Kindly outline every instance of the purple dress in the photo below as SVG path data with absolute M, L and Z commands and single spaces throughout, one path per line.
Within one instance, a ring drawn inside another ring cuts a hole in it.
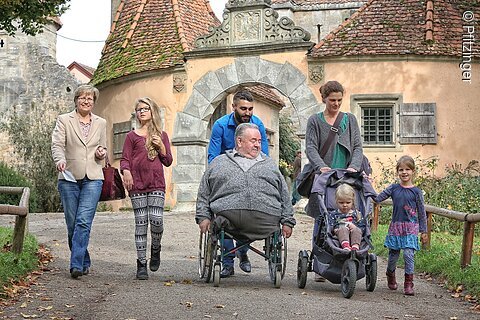
M 393 184 L 388 187 L 376 197 L 375 202 L 380 202 L 391 197 L 393 202 L 393 211 L 392 218 L 384 244 L 387 248 L 398 250 L 406 248 L 411 248 L 415 250 L 420 250 L 418 236 L 419 232 L 426 232 L 426 214 L 424 206 L 424 201 L 422 191 L 417 187 L 404 187 L 399 184 Z

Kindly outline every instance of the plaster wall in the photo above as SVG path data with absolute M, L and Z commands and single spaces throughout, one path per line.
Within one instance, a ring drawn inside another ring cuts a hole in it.
M 149 78 L 134 80 L 108 86 L 100 89 L 100 95 L 95 107 L 94 112 L 107 120 L 107 142 L 110 159 L 113 159 L 113 124 L 128 121 L 131 119 L 136 99 L 147 96 L 153 99 L 158 104 L 165 109 L 165 130 L 168 134 L 171 141 L 176 112 L 180 107 L 178 100 L 183 101 L 172 93 L 168 94 L 168 89 L 172 92 L 172 74 L 165 75 L 153 76 Z M 175 147 L 172 147 L 174 162 L 171 167 L 165 168 L 166 190 L 166 206 L 172 206 L 175 202 L 174 195 L 172 192 L 172 168 L 176 162 Z M 111 161 L 115 167 L 120 168 L 119 160 Z M 119 206 L 130 206 L 127 199 Z
M 69 70 L 73 77 L 80 83 L 84 84 L 89 82 L 90 80 L 90 78 L 86 76 L 80 71 L 78 69 L 74 68 L 74 69 Z
M 436 103 L 436 114 L 437 144 L 427 145 L 398 145 L 393 148 L 364 148 L 365 153 L 371 161 L 377 157 L 384 162 L 406 154 L 423 159 L 434 157 L 439 157 L 439 165 L 436 174 L 442 174 L 446 164 L 458 163 L 464 166 L 471 160 L 480 160 L 480 150 L 472 143 L 477 140 L 480 133 L 478 126 L 480 119 L 480 86 L 480 67 L 477 63 L 473 67 L 471 84 L 462 81 L 462 75 L 457 62 L 427 61 L 397 61 L 391 62 L 370 61 L 366 62 L 334 62 L 325 64 L 325 80 L 335 79 L 342 83 L 346 90 L 341 110 L 351 111 L 351 95 L 358 94 L 402 94 L 404 103 Z M 374 172 L 379 172 L 378 162 L 372 161 Z M 318 91 L 319 85 L 315 85 L 312 91 L 320 99 Z M 359 113 L 356 118 L 361 121 Z

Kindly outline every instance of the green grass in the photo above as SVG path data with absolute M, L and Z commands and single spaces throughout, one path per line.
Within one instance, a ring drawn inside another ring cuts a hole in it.
M 6 249 L 8 245 L 12 243 L 13 235 L 13 228 L 0 227 L 0 297 L 3 293 L 3 286 L 9 283 L 10 279 L 18 280 L 38 267 L 39 262 L 36 254 L 38 249 L 38 244 L 34 236 L 29 234 L 25 238 L 23 251 L 20 255 L 15 254 L 8 249 Z
M 459 285 L 463 285 L 469 294 L 480 297 L 480 240 L 477 236 L 474 240 L 471 265 L 464 269 L 460 268 L 460 264 L 462 245 L 462 236 L 440 233 L 432 233 L 431 249 L 427 251 L 422 250 L 415 253 L 415 272 L 426 272 L 438 279 L 446 279 L 449 288 L 455 288 Z M 378 231 L 372 233 L 372 238 L 375 248 L 374 252 L 378 255 L 388 259 L 388 250 L 383 245 L 388 229 L 388 225 L 379 225 Z M 404 268 L 404 263 L 401 253 L 398 266 Z

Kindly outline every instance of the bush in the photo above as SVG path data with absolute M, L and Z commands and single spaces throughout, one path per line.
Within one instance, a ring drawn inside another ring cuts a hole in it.
M 30 187 L 29 208 L 29 212 L 36 212 L 37 208 L 37 200 L 36 191 L 31 182 L 25 177 L 18 173 L 13 169 L 9 167 L 4 163 L 0 161 L 0 186 L 19 187 Z M 16 195 L 6 194 L 0 194 L 0 203 L 3 204 L 15 205 L 18 206 L 21 198 L 21 194 Z
M 57 191 L 57 172 L 51 156 L 51 136 L 55 123 L 56 116 L 67 110 L 58 105 L 44 101 L 44 103 L 32 104 L 28 110 L 19 111 L 15 110 L 8 115 L 8 121 L 2 124 L 2 129 L 8 133 L 14 149 L 14 153 L 19 162 L 15 164 L 16 170 L 25 176 L 31 181 L 37 192 L 37 208 L 34 212 L 55 212 L 60 210 L 61 206 L 60 197 Z
M 478 161 L 473 160 L 464 168 L 456 163 L 445 168 L 445 177 L 436 177 L 434 173 L 437 168 L 438 159 L 434 158 L 423 160 L 418 157 L 415 160 L 417 170 L 415 184 L 423 190 L 426 204 L 455 211 L 467 213 L 480 213 L 480 167 Z M 458 235 L 463 234 L 463 223 L 459 221 L 442 217 L 437 215 L 433 215 L 433 231 L 440 232 L 446 232 Z M 381 165 L 380 174 L 375 177 L 375 181 L 379 187 L 379 191 L 395 181 L 394 176 L 396 179 L 395 168 L 396 163 L 392 160 L 387 163 L 383 163 L 376 159 Z M 391 216 L 392 207 L 383 206 L 380 217 L 380 224 L 388 224 Z M 478 227 L 475 234 L 480 235 L 480 230 Z

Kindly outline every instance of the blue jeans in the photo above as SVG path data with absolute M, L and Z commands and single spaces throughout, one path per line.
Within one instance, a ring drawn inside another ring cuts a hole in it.
M 77 180 L 77 183 L 64 180 L 58 180 L 58 188 L 63 206 L 68 235 L 68 243 L 71 251 L 70 266 L 70 271 L 74 268 L 79 270 L 83 270 L 90 267 L 91 263 L 89 253 L 87 249 L 90 235 L 91 228 L 102 189 L 103 180 L 91 180 L 85 177 L 81 180 Z
M 235 255 L 236 254 L 232 253 L 224 257 L 223 265 L 227 266 L 233 266 L 234 264 L 234 259 Z M 224 239 L 224 248 L 225 252 L 227 252 L 234 248 L 234 244 L 233 239 Z M 237 251 L 240 255 L 246 255 L 248 250 L 248 246 L 244 246 L 246 247 L 243 247 Z M 241 245 L 241 243 L 237 242 L 237 245 Z

